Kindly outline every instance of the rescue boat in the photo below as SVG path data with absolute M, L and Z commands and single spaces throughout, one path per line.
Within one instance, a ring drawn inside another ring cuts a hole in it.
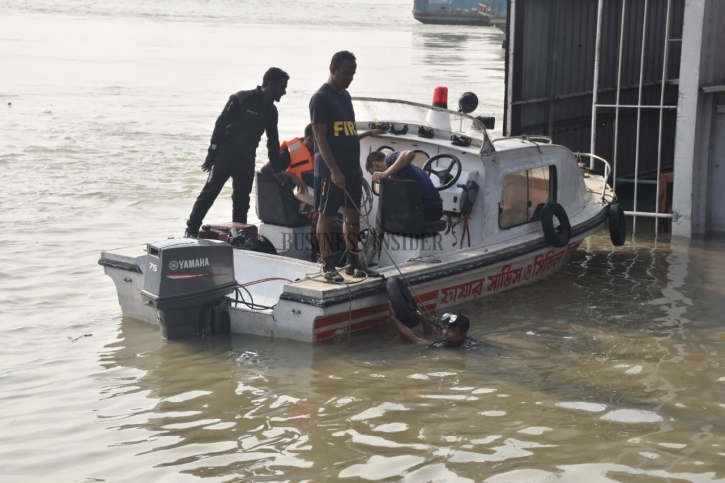
M 325 283 L 318 263 L 312 262 L 312 239 L 309 221 L 298 213 L 299 201 L 292 194 L 292 189 L 257 173 L 257 226 L 229 224 L 203 227 L 199 239 L 176 238 L 101 253 L 99 263 L 115 284 L 123 315 L 158 325 L 164 337 L 171 339 L 229 332 L 314 342 L 332 339 L 387 322 L 389 313 L 386 281 L 393 277 L 403 280 L 423 311 L 449 311 L 457 305 L 539 281 L 555 273 L 572 257 L 583 240 L 608 226 L 613 244 L 622 245 L 626 236 L 623 212 L 608 182 L 610 164 L 597 156 L 573 152 L 540 136 L 497 137 L 489 135 L 490 119 L 470 116 L 478 102 L 470 92 L 461 97 L 458 112 L 440 106 L 448 94 L 438 87 L 434 106 L 398 100 L 353 97 L 357 130 L 384 129 L 388 134 L 361 139 L 361 168 L 370 151 L 415 151 L 414 163 L 428 173 L 443 199 L 444 218 L 434 222 L 424 223 L 420 191 L 414 181 L 387 179 L 375 184 L 365 172 L 370 189 L 360 208 L 362 233 L 359 248 L 368 255 L 366 259 L 383 277 L 358 279 L 346 275 L 344 284 Z M 379 251 L 371 235 L 377 217 L 386 233 Z

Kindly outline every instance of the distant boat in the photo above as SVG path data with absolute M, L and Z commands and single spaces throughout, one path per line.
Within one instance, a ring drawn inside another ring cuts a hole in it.
M 507 0 L 485 0 L 479 2 L 479 13 L 483 15 L 489 15 L 491 20 L 491 24 L 499 28 L 505 32 L 506 31 L 507 15 Z
M 493 25 L 501 25 L 505 26 L 507 5 L 505 0 L 415 0 L 414 4 L 413 15 L 415 19 L 423 23 L 430 24 L 476 25 L 488 26 Z

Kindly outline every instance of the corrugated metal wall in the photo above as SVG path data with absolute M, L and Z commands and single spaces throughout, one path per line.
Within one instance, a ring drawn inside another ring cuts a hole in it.
M 592 96 L 598 0 L 516 0 L 515 14 L 515 44 L 512 95 L 511 135 L 528 134 L 542 134 L 552 137 L 555 143 L 567 146 L 573 151 L 590 152 Z M 649 0 L 645 46 L 642 105 L 659 105 L 662 73 L 667 0 Z M 645 0 L 626 0 L 620 99 L 620 104 L 637 105 Z M 614 104 L 616 99 L 618 49 L 623 0 L 604 0 L 598 104 Z M 618 178 L 634 174 L 635 139 L 637 110 L 633 109 L 620 109 L 618 161 Z M 642 110 L 639 172 L 644 175 L 656 170 L 658 143 L 659 109 Z M 596 153 L 609 160 L 613 160 L 614 109 L 600 107 L 598 114 Z M 678 88 L 671 81 L 679 76 L 680 42 L 671 41 L 664 105 L 677 105 Z M 676 110 L 664 110 L 662 166 L 666 172 L 673 164 Z M 674 0 L 670 30 L 670 39 L 681 39 L 685 0 Z

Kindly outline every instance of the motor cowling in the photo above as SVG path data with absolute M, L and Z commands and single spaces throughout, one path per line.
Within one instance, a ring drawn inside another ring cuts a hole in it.
M 233 252 L 232 246 L 222 241 L 184 238 L 167 240 L 147 245 L 147 262 L 144 272 L 144 287 L 141 293 L 144 303 L 157 309 L 157 315 L 164 337 L 170 340 L 186 338 L 200 335 L 228 333 L 230 324 L 228 309 L 229 305 L 226 296 L 234 291 L 237 285 L 234 273 Z

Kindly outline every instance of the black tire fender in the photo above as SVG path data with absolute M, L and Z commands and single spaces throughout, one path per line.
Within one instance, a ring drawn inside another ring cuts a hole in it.
M 416 313 L 418 311 L 416 303 L 404 280 L 399 276 L 387 278 L 386 283 L 386 290 L 396 316 L 403 324 L 410 328 L 414 327 L 420 323 Z
M 624 210 L 618 202 L 612 202 L 608 208 L 608 221 L 610 237 L 611 241 L 614 246 L 622 246 L 626 242 L 627 232 Z
M 257 239 L 247 239 L 242 247 L 243 249 L 261 253 L 272 254 L 277 255 L 277 252 L 273 244 L 267 238 L 260 235 Z
M 571 236 L 571 224 L 564 208 L 558 203 L 552 202 L 545 205 L 541 212 L 541 223 L 547 243 L 555 247 L 565 247 L 569 243 Z M 559 221 L 559 227 L 554 226 L 554 217 Z

